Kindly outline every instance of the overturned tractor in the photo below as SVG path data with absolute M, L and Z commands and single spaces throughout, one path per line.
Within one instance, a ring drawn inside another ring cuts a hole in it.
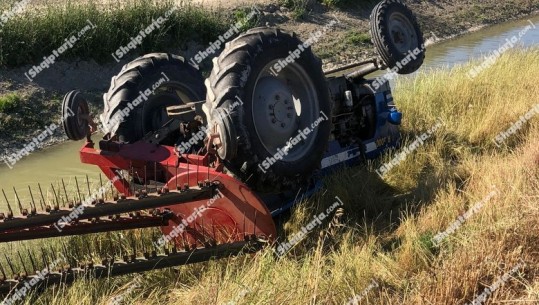
M 79 197 L 69 204 L 69 209 L 51 206 L 42 211 L 33 208 L 22 215 L 4 214 L 0 226 L 0 242 L 5 242 L 154 227 L 160 227 L 163 234 L 154 250 L 140 258 L 135 256 L 106 260 L 100 265 L 79 267 L 71 266 L 47 274 L 48 284 L 72 281 L 83 274 L 105 277 L 192 263 L 248 252 L 256 252 L 276 239 L 276 228 L 273 218 L 292 207 L 298 194 L 312 194 L 317 190 L 319 177 L 344 164 L 349 165 L 379 156 L 384 150 L 399 146 L 400 135 L 398 129 L 402 116 L 395 106 L 388 83 L 365 78 L 369 73 L 390 68 L 402 74 L 412 73 L 422 65 L 424 57 L 423 37 L 412 12 L 398 0 L 384 0 L 375 7 L 371 16 L 371 36 L 379 57 L 324 73 L 321 62 L 298 37 L 275 28 L 257 28 L 249 30 L 229 43 L 214 63 L 210 76 L 205 81 L 200 72 L 180 56 L 158 53 L 145 55 L 125 65 L 119 74 L 112 79 L 109 91 L 104 94 L 104 113 L 100 116 L 101 128 L 106 133 L 98 142 L 93 142 L 92 133 L 96 129 L 91 120 L 88 103 L 79 91 L 68 92 L 64 100 L 64 112 L 74 112 L 64 123 L 65 132 L 72 141 L 87 140 L 80 152 L 81 163 L 97 165 L 110 181 L 104 187 L 113 186 L 118 195 L 112 200 Z M 6 294 L 35 276 L 27 274 L 16 279 L 3 278 L 0 282 L 0 291 Z M 302 54 L 293 60 L 286 60 L 299 47 Z M 342 71 L 350 71 L 342 76 L 327 76 Z

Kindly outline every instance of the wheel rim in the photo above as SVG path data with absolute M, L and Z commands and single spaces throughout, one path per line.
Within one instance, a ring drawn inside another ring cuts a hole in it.
M 417 48 L 418 44 L 416 32 L 414 27 L 410 20 L 405 16 L 401 13 L 395 12 L 389 18 L 389 30 L 391 38 L 392 43 L 400 53 L 405 54 Z
M 274 60 L 266 65 L 257 78 L 252 98 L 253 103 L 252 114 L 255 130 L 259 140 L 271 157 L 283 151 L 286 155 L 281 158 L 286 162 L 295 161 L 308 155 L 315 141 L 317 132 L 316 128 L 311 130 L 311 126 L 320 116 L 319 101 L 314 84 L 306 72 L 299 64 L 293 63 L 287 65 L 277 75 L 273 74 L 271 69 L 279 60 Z M 299 131 L 309 128 L 310 132 L 306 137 L 301 137 Z
M 148 105 L 153 105 L 151 104 L 171 95 L 175 95 L 175 101 L 174 105 L 179 105 L 194 102 L 196 97 L 196 93 L 185 86 L 177 82 L 165 82 L 156 89 L 151 97 L 147 101 Z M 152 130 L 144 130 L 144 133 L 161 128 L 170 119 L 166 109 L 170 104 L 165 105 L 167 106 L 157 107 L 151 110 L 150 114 L 146 117 L 143 125 L 145 129 L 150 125 Z M 149 123 L 145 120 L 151 120 Z
M 87 129 L 88 123 L 86 118 L 83 119 L 83 116 L 86 116 L 90 113 L 83 103 L 86 103 L 84 102 L 79 102 L 77 106 L 77 113 L 76 117 L 78 128 L 79 131 L 83 131 Z

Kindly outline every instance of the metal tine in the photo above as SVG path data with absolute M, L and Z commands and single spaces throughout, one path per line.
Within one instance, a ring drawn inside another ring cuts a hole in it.
M 64 257 L 67 258 L 70 269 L 72 266 L 76 266 L 76 262 L 73 260 L 69 258 L 67 247 L 65 242 L 62 242 L 62 245 L 64 253 Z
M 37 272 L 38 270 L 35 263 L 33 256 L 29 249 L 27 247 L 28 258 L 29 256 L 30 262 L 31 264 L 34 272 Z
M 112 199 L 116 198 L 115 197 L 114 192 L 114 188 L 112 183 L 110 183 L 111 195 Z
M 55 201 L 55 209 L 59 207 L 59 202 L 57 194 L 55 189 L 52 183 L 51 182 L 51 186 L 53 193 Z
M 50 272 L 49 264 L 48 260 L 48 256 L 46 252 L 45 248 L 41 248 L 43 264 L 45 269 L 48 271 L 46 272 Z
M 40 185 L 40 183 L 38 183 L 38 185 L 40 193 L 43 203 L 44 207 L 45 206 L 47 205 L 43 194 L 42 189 Z M 42 208 L 43 210 L 43 205 Z
M 4 252 L 4 256 L 6 260 L 6 261 L 8 264 L 11 270 L 13 275 L 17 275 L 14 269 L 12 264 L 11 263 L 11 259 L 10 261 L 5 253 Z
M 26 268 L 25 263 L 24 265 L 24 261 L 21 254 L 20 255 L 20 251 L 17 251 L 17 253 L 21 262 L 23 268 L 25 273 L 25 277 L 29 275 L 30 275 L 30 274 Z
M 65 207 L 66 207 L 66 201 L 68 200 L 66 196 L 65 199 L 60 193 L 60 186 L 58 181 L 58 186 L 57 186 L 59 190 L 58 193 L 58 198 L 61 199 L 62 203 L 62 206 Z
M 53 248 L 52 245 L 49 245 L 49 246 L 51 253 L 51 257 L 53 260 L 54 261 L 58 260 L 57 259 L 56 253 Z
M 7 280 L 7 277 L 3 268 L 1 264 L 0 265 L 0 272 L 2 273 L 3 279 L 3 280 Z
M 15 187 L 13 187 L 13 190 L 16 197 L 17 201 L 20 211 L 21 214 L 23 214 L 23 208 L 18 195 L 16 191 Z
M 109 231 L 108 233 L 109 247 L 110 249 L 109 254 L 110 252 L 112 256 L 111 260 L 111 264 L 114 264 L 115 260 L 115 254 L 113 245 L 112 240 L 112 235 Z
M 104 190 L 103 189 L 103 185 L 101 172 L 99 175 L 100 187 L 100 191 Z M 105 197 L 106 194 L 105 193 L 107 192 L 103 191 L 102 194 L 102 199 L 104 202 L 106 198 Z
M 89 180 L 87 173 L 86 175 L 86 179 L 88 191 L 88 196 L 91 197 L 91 192 Z
M 132 235 L 130 235 L 130 242 L 133 253 L 133 255 L 136 259 L 137 255 L 136 241 L 134 240 Z
M 65 183 L 63 179 L 63 178 L 61 179 L 64 192 L 64 194 L 67 202 L 68 201 L 69 201 L 68 197 L 69 198 L 66 190 Z
M 78 181 L 76 176 L 74 177 L 75 179 L 77 191 L 79 198 L 80 202 L 82 203 L 83 201 L 81 195 L 79 186 Z
M 35 210 L 33 211 L 37 210 L 37 209 L 34 199 L 31 189 L 32 188 L 28 185 L 29 192 L 31 197 L 32 207 Z
M 13 216 L 13 212 L 8 199 L 7 198 L 7 197 L 3 189 L 2 188 L 2 192 L 4 197 L 7 204 L 8 209 L 10 214 L 12 215 L 10 216 Z

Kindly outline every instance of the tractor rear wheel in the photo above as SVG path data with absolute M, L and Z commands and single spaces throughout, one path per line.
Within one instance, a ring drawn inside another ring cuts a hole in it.
M 112 78 L 110 89 L 104 96 L 105 109 L 100 119 L 106 130 L 111 132 L 111 136 L 118 135 L 121 142 L 131 143 L 139 140 L 144 137 L 147 133 L 158 130 L 169 119 L 166 110 L 167 106 L 175 106 L 204 100 L 206 92 L 203 79 L 201 73 L 189 64 L 181 57 L 175 55 L 163 53 L 151 53 L 138 58 L 124 66 L 119 74 Z M 197 113 L 202 114 L 201 108 Z M 124 115 L 120 117 L 122 111 Z
M 330 121 L 332 108 L 326 81 L 320 61 L 312 52 L 310 46 L 304 44 L 295 36 L 273 28 L 254 28 L 227 44 L 221 56 L 214 60 L 214 67 L 209 78 L 206 80 L 207 98 L 203 108 L 210 122 L 210 128 L 214 128 L 220 135 L 217 152 L 229 170 L 253 188 L 261 191 L 295 187 L 307 180 L 319 166 L 329 138 L 331 125 Z

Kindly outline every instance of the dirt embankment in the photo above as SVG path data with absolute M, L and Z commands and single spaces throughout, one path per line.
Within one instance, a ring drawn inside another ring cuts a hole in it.
M 61 98 L 68 90 L 78 89 L 89 95 L 92 108 L 98 111 L 102 105 L 101 96 L 108 88 L 112 76 L 118 73 L 125 62 L 100 65 L 90 59 L 83 59 L 73 62 L 59 62 L 47 69 L 47 76 L 36 79 L 31 83 L 25 76 L 25 72 L 29 70 L 30 66 L 0 71 L 0 99 L 7 94 L 15 93 L 20 97 L 23 111 L 13 114 L 0 113 L 0 155 L 10 153 L 22 148 L 26 142 L 41 131 L 39 126 L 48 126 L 59 118 Z M 330 30 L 330 34 L 323 36 L 313 47 L 316 54 L 322 58 L 325 70 L 331 68 L 364 59 L 373 55 L 373 48 L 370 42 L 368 28 L 371 5 L 352 6 L 343 8 L 331 8 L 314 1 L 309 4 L 299 18 L 297 12 L 281 5 L 279 1 L 257 0 L 249 2 L 241 0 L 191 0 L 196 5 L 202 5 L 211 9 L 231 9 L 256 4 L 264 14 L 259 20 L 259 25 L 276 26 L 298 34 L 302 38 L 308 38 L 310 34 L 336 19 L 340 22 Z M 489 0 L 449 0 L 431 1 L 411 0 L 406 2 L 416 14 L 425 34 L 427 41 L 431 43 L 491 24 L 494 24 L 531 14 L 539 9 L 539 0 L 511 0 L 507 1 Z M 189 58 L 208 45 L 205 40 L 189 43 L 184 50 L 167 50 Z M 55 144 L 63 140 L 62 132 L 59 128 L 54 136 L 45 141 L 45 146 Z M 39 1 L 37 5 L 48 5 L 49 1 Z M 210 68 L 211 63 L 208 59 L 206 69 Z

